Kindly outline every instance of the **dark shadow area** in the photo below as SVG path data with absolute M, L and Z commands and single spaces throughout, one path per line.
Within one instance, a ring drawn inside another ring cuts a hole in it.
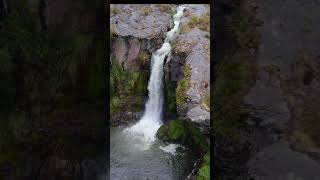
M 33 1 L 1 0 L 0 5 L 0 78 L 0 179 L 11 180 L 30 179 L 34 180 L 47 179 L 96 179 L 101 175 L 107 173 L 109 141 L 107 123 L 107 94 L 106 49 L 107 40 L 105 22 L 105 1 L 86 1 L 58 0 L 54 1 L 46 0 Z

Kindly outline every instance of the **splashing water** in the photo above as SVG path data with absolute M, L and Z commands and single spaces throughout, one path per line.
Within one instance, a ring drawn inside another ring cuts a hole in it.
M 162 123 L 161 118 L 163 103 L 163 75 L 163 66 L 165 57 L 170 53 L 171 49 L 170 42 L 174 39 L 178 32 L 179 28 L 180 21 L 183 14 L 185 7 L 179 6 L 177 9 L 177 13 L 173 16 L 174 22 L 174 28 L 167 32 L 165 40 L 161 48 L 153 52 L 151 59 L 151 73 L 148 86 L 149 98 L 145 105 L 145 111 L 142 117 L 137 124 L 127 128 L 123 131 L 129 136 L 138 140 L 139 144 L 135 144 L 142 150 L 148 150 L 150 146 L 155 140 L 155 136 L 157 131 L 160 127 Z

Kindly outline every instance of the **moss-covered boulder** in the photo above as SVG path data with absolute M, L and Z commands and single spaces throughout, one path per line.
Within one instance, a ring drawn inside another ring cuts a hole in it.
M 194 123 L 186 121 L 178 120 L 171 120 L 166 124 L 162 125 L 159 129 L 157 133 L 157 137 L 165 142 L 171 142 L 178 143 L 191 147 L 194 151 L 199 152 L 207 152 L 208 150 L 208 145 L 206 141 L 205 137 L 201 132 L 199 128 Z

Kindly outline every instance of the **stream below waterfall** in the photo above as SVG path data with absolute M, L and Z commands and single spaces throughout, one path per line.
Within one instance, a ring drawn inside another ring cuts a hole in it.
M 125 135 L 122 128 L 118 127 L 112 127 L 110 133 L 110 146 L 110 180 L 180 180 L 184 180 L 192 170 L 196 157 L 188 148 L 181 147 L 176 148 L 169 145 L 167 148 L 161 149 L 161 147 L 166 147 L 166 145 L 159 140 L 155 140 L 151 147 L 145 150 L 141 150 L 137 144 L 139 144 L 138 139 L 131 138 Z

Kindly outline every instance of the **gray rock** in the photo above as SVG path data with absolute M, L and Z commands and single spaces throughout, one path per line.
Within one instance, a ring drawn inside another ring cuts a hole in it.
M 110 21 L 111 25 L 118 36 L 132 36 L 141 39 L 149 39 L 157 37 L 165 38 L 164 37 L 167 31 L 173 27 L 173 22 L 172 18 L 170 14 L 161 12 L 158 8 L 153 5 L 144 5 L 134 4 L 126 5 L 122 4 L 112 5 L 111 9 L 118 8 L 120 12 L 111 17 Z M 149 8 L 150 14 L 146 15 L 142 15 L 142 8 Z
M 320 165 L 315 161 L 310 159 L 307 155 L 291 150 L 288 143 L 284 141 L 280 141 L 264 149 L 257 154 L 249 160 L 248 165 L 251 170 L 251 174 L 258 180 L 320 180 Z

